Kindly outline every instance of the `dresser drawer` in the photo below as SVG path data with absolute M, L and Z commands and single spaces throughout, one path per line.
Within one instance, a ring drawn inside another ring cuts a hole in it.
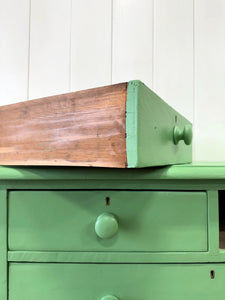
M 83 300 L 139 300 L 174 300 L 178 299 L 187 300 L 224 300 L 225 288 L 225 266 L 217 264 L 159 264 L 95 264 L 35 264 L 30 263 L 22 264 L 13 263 L 9 265 L 9 300 L 68 300 L 80 299 Z
M 207 251 L 207 196 L 205 192 L 142 191 L 56 191 L 10 191 L 8 197 L 8 242 L 9 250 L 32 250 L 55 251 L 127 251 L 131 252 L 144 251 Z

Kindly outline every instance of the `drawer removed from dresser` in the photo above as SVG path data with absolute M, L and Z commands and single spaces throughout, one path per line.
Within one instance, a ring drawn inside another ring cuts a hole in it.
M 194 251 L 207 251 L 207 192 L 179 191 L 112 191 L 108 190 L 102 191 L 65 191 L 53 190 L 51 191 L 10 191 L 8 197 L 8 244 L 9 250 L 56 251 L 105 251 L 114 252 L 118 251 L 133 252 L 155 252 L 160 251 L 171 252 Z
M 13 104 L 0 107 L 0 165 L 55 166 L 86 166 L 124 168 L 135 168 L 173 164 L 188 163 L 192 161 L 192 126 L 190 122 L 171 107 L 140 81 L 136 80 L 126 83 L 117 84 L 88 90 L 80 91 Z
M 70 300 L 78 299 L 85 300 L 148 300 L 152 299 L 157 300 L 174 300 L 178 299 L 187 300 L 223 300 L 225 292 L 225 264 L 111 264 L 54 264 L 28 263 L 24 264 L 12 263 L 9 266 L 9 300 L 63 300 L 61 299 Z

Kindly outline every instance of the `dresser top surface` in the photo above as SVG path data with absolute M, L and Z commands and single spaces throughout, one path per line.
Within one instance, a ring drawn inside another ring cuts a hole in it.
M 212 180 L 225 179 L 225 162 L 197 162 L 195 163 L 160 167 L 136 169 L 123 169 L 101 168 L 77 167 L 28 167 L 22 166 L 10 167 L 0 166 L 0 180 Z

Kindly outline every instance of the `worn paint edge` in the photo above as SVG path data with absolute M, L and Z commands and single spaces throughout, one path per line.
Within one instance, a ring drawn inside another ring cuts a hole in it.
M 138 80 L 128 81 L 127 93 L 126 110 L 126 138 L 127 160 L 127 167 L 130 168 L 134 168 L 138 166 L 138 89 L 141 82 L 141 81 Z

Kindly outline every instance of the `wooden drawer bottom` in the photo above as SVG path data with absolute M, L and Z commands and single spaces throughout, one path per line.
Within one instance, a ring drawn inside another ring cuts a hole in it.
M 117 298 L 110 297 L 106 299 L 132 300 L 174 300 L 178 299 L 187 300 L 224 300 L 225 288 L 225 265 L 221 264 L 81 264 L 29 263 L 11 263 L 9 266 L 9 300 L 72 300 L 76 299 L 83 300 L 101 300 L 107 295 L 112 295 Z

